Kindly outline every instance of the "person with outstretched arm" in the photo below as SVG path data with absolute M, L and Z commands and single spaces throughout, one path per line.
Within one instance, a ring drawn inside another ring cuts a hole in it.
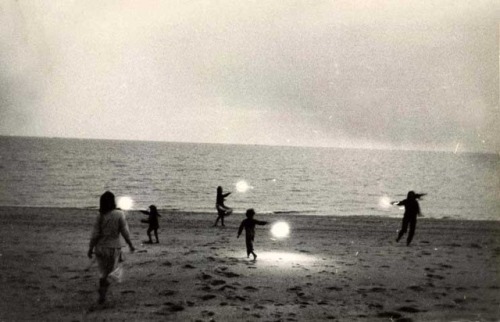
M 257 256 L 254 251 L 253 244 L 255 236 L 255 225 L 265 225 L 268 223 L 265 221 L 261 221 L 254 219 L 255 213 L 254 209 L 248 209 L 246 212 L 246 216 L 247 218 L 242 221 L 238 230 L 237 238 L 239 238 L 244 228 L 245 230 L 245 239 L 246 243 L 247 257 L 248 257 L 252 254 L 255 261 Z
M 147 232 L 148 238 L 149 240 L 145 243 L 151 244 L 153 243 L 151 235 L 151 232 L 155 232 L 154 233 L 156 239 L 156 243 L 159 243 L 158 233 L 159 225 L 158 217 L 162 216 L 158 213 L 156 205 L 152 205 L 148 208 L 151 210 L 147 211 L 141 210 L 142 213 L 149 216 L 149 217 L 150 218 L 141 220 L 141 222 L 146 223 L 150 224 L 149 225 Z
M 225 226 L 224 222 L 224 218 L 232 214 L 233 210 L 225 205 L 224 202 L 225 202 L 225 198 L 231 194 L 231 192 L 225 193 L 223 193 L 223 190 L 221 186 L 217 186 L 216 204 L 215 208 L 216 207 L 218 214 L 218 216 L 213 226 L 217 226 L 219 219 L 221 220 L 221 226 Z
M 421 216 L 420 206 L 417 200 L 426 195 L 425 193 L 417 194 L 413 191 L 409 191 L 406 199 L 398 202 L 391 202 L 391 204 L 399 206 L 404 206 L 405 210 L 403 218 L 402 227 L 397 237 L 396 241 L 399 242 L 399 241 L 407 231 L 409 226 L 409 232 L 407 238 L 407 246 L 409 246 L 413 238 L 416 228 L 417 216 Z

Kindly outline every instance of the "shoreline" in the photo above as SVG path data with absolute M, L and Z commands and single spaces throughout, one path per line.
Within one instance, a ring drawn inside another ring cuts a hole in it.
M 500 221 L 447 220 L 423 218 L 418 221 L 415 237 L 410 247 L 394 241 L 402 219 L 370 216 L 350 216 L 256 215 L 256 219 L 272 221 L 286 219 L 291 227 L 291 236 L 278 241 L 269 234 L 270 225 L 256 229 L 255 250 L 259 257 L 255 262 L 246 258 L 244 238 L 236 239 L 236 233 L 243 215 L 234 214 L 226 218 L 226 227 L 211 227 L 216 217 L 215 213 L 198 213 L 160 212 L 160 244 L 144 245 L 147 225 L 139 223 L 143 215 L 133 210 L 126 215 L 137 251 L 131 255 L 125 247 L 124 281 L 111 285 L 109 303 L 104 307 L 96 307 L 98 274 L 95 265 L 85 272 L 89 262 L 86 255 L 92 224 L 97 214 L 95 209 L 0 207 L 0 278 L 3 290 L 0 294 L 0 320 L 62 320 L 85 321 L 89 320 L 216 321 L 310 321 L 410 321 L 497 321 L 500 314 Z
M 389 216 L 379 215 L 346 215 L 324 214 L 305 212 L 310 214 L 300 214 L 300 211 L 291 211 L 263 212 L 259 213 L 256 209 L 258 215 L 267 216 L 278 216 L 316 218 L 316 217 L 325 218 L 350 218 L 354 219 L 359 218 L 371 219 L 372 218 L 396 220 L 401 220 L 403 217 L 403 212 Z M 44 211 L 54 210 L 69 211 L 92 211 L 97 214 L 98 206 L 86 207 L 67 207 L 45 206 L 30 206 L 0 205 L 0 209 L 38 209 Z M 454 218 L 447 216 L 439 218 L 423 216 L 418 217 L 418 221 L 425 220 L 467 222 L 483 222 L 500 223 L 500 217 L 498 220 L 492 219 L 474 219 Z M 173 215 L 194 216 L 198 215 L 203 216 L 208 216 L 212 215 L 216 216 L 216 211 L 197 211 L 175 210 L 164 208 L 157 211 Z M 142 210 L 146 210 L 146 208 L 140 209 L 123 210 L 124 212 L 138 214 Z M 243 211 L 234 211 L 232 215 L 240 216 L 244 216 L 245 212 Z

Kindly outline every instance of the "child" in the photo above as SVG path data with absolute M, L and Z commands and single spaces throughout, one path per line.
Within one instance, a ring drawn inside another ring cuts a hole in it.
M 268 223 L 265 221 L 259 221 L 254 219 L 255 212 L 254 209 L 248 209 L 246 212 L 246 216 L 247 218 L 242 221 L 240 226 L 238 232 L 237 238 L 239 238 L 244 228 L 245 230 L 246 238 L 247 258 L 252 254 L 255 261 L 257 257 L 254 251 L 253 247 L 253 243 L 255 235 L 255 225 L 265 225 Z
M 221 186 L 217 187 L 216 203 L 216 207 L 218 214 L 218 216 L 214 224 L 214 228 L 216 226 L 220 218 L 221 222 L 221 225 L 224 226 L 224 218 L 227 216 L 231 215 L 233 210 L 230 208 L 224 205 L 225 198 L 232 193 L 230 192 L 223 194 L 223 190 Z
M 402 228 L 400 231 L 396 240 L 398 242 L 407 231 L 408 225 L 410 229 L 407 239 L 407 246 L 409 246 L 413 238 L 416 227 L 417 216 L 421 215 L 419 204 L 417 200 L 427 194 L 417 194 L 413 191 L 409 191 L 407 195 L 407 199 L 403 200 L 399 202 L 392 202 L 391 204 L 405 207 L 405 210 L 403 219 Z
M 156 206 L 154 205 L 149 206 L 150 212 L 141 210 L 141 212 L 149 216 L 149 219 L 145 219 L 141 220 L 141 222 L 150 224 L 149 225 L 147 232 L 147 234 L 149 239 L 148 244 L 153 244 L 152 240 L 151 233 L 153 230 L 155 235 L 156 241 L 156 243 L 159 243 L 158 232 L 159 225 L 158 218 L 159 217 L 161 217 L 157 210 Z

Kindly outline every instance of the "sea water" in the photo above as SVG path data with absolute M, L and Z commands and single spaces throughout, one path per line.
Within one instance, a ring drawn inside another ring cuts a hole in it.
M 344 216 L 349 215 L 402 216 L 403 210 L 389 205 L 389 201 L 403 200 L 409 190 L 428 193 L 420 202 L 423 215 L 432 218 L 476 219 L 481 220 L 500 220 L 500 196 L 499 155 L 467 153 L 292 147 L 125 141 L 44 138 L 0 137 L 0 206 L 26 206 L 98 208 L 99 196 L 108 189 L 118 196 L 127 196 L 133 200 L 134 209 L 145 209 L 152 204 L 165 211 L 215 212 L 216 187 L 221 185 L 225 192 L 233 192 L 226 198 L 226 205 L 235 209 L 235 213 L 241 213 L 252 207 L 259 213 Z

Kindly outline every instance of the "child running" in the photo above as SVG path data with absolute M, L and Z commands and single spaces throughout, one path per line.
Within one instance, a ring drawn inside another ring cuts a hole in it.
M 255 261 L 257 257 L 254 251 L 253 244 L 254 239 L 255 235 L 255 225 L 265 225 L 268 223 L 265 221 L 259 221 L 254 219 L 255 212 L 254 209 L 248 209 L 246 212 L 246 216 L 247 218 L 242 221 L 240 226 L 238 232 L 237 238 L 239 238 L 244 228 L 245 230 L 245 235 L 247 254 L 247 258 L 252 254 Z
M 391 204 L 405 207 L 405 210 L 401 229 L 396 240 L 398 242 L 407 231 L 409 225 L 409 231 L 407 239 L 407 246 L 409 246 L 413 238 L 415 232 L 416 226 L 417 216 L 421 215 L 420 207 L 418 201 L 416 201 L 426 194 L 425 193 L 417 194 L 413 191 L 409 191 L 407 195 L 407 199 L 397 202 L 392 202 Z

